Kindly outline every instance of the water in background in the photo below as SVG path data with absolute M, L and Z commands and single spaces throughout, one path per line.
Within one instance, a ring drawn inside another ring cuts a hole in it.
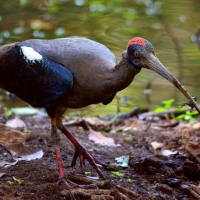
M 77 35 L 92 39 L 104 44 L 115 54 L 118 60 L 120 60 L 122 51 L 125 49 L 127 43 L 132 37 L 139 36 L 146 38 L 154 45 L 156 54 L 162 62 L 183 84 L 192 95 L 199 97 L 200 75 L 200 53 L 198 49 L 190 39 L 200 27 L 200 2 L 196 0 L 188 1 L 184 0 L 177 1 L 167 0 L 156 1 L 146 0 L 78 0 L 10 0 L 0 2 L 0 44 L 1 44 L 33 38 L 47 39 Z M 115 113 L 119 110 L 123 112 L 132 110 L 133 106 L 146 107 L 152 109 L 159 105 L 161 101 L 172 98 L 175 98 L 178 105 L 185 101 L 185 97 L 175 88 L 169 83 L 158 75 L 151 71 L 143 69 L 135 78 L 132 84 L 126 89 L 118 93 L 116 97 L 111 104 L 104 106 L 100 104 L 90 106 L 89 108 L 74 111 L 82 114 L 101 115 Z M 5 93 L 2 89 L 0 92 L 0 104 L 10 107 L 26 106 L 27 104 L 19 100 L 6 100 Z M 150 91 L 145 89 L 150 89 L 152 94 L 144 95 Z

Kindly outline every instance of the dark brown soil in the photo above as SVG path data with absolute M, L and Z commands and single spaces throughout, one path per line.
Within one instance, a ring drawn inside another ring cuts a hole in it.
M 61 152 L 68 179 L 79 184 L 89 185 L 87 189 L 76 188 L 68 190 L 64 185 L 57 185 L 58 177 L 57 165 L 54 152 L 53 144 L 50 137 L 50 120 L 48 119 L 40 119 L 32 117 L 24 117 L 23 119 L 31 132 L 26 139 L 26 145 L 34 146 L 44 151 L 44 156 L 40 159 L 28 161 L 20 161 L 15 165 L 8 168 L 0 168 L 0 173 L 6 173 L 0 179 L 0 200 L 7 200 L 14 199 L 19 200 L 23 199 L 32 200 L 57 200 L 61 199 L 94 200 L 140 199 L 143 200 L 147 199 L 164 200 L 185 200 L 200 199 L 200 165 L 196 159 L 185 150 L 188 143 L 199 143 L 200 139 L 200 132 L 179 126 L 175 128 L 159 128 L 156 126 L 147 127 L 147 123 L 143 125 L 137 124 L 133 128 L 126 132 L 127 139 L 123 131 L 114 134 L 106 133 L 105 135 L 115 138 L 115 142 L 122 145 L 119 147 L 106 147 L 95 144 L 88 139 L 88 131 L 75 125 L 67 128 L 96 158 L 105 163 L 114 163 L 114 159 L 117 157 L 130 154 L 129 168 L 116 167 L 114 171 L 118 171 L 123 173 L 122 177 L 114 175 L 109 171 L 102 169 L 106 179 L 102 180 L 100 179 L 96 181 L 89 179 L 85 173 L 80 170 L 78 161 L 74 169 L 69 167 L 74 153 L 74 149 L 65 136 L 61 134 Z M 165 143 L 163 149 L 177 151 L 177 153 L 169 156 L 165 156 L 161 155 L 159 150 L 154 150 L 151 144 L 153 141 Z M 2 145 L 0 148 L 1 155 L 0 160 L 13 160 Z M 93 173 L 89 176 L 98 176 L 92 168 L 87 162 L 85 171 Z M 127 125 L 134 121 L 130 118 L 126 120 L 120 120 L 119 126 Z M 116 121 L 112 128 L 115 129 L 117 125 Z M 15 179 L 23 181 L 21 184 Z

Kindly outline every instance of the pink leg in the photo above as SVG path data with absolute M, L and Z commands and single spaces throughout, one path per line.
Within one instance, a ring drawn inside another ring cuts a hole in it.
M 56 183 L 59 185 L 64 184 L 66 187 L 70 189 L 70 188 L 79 187 L 84 187 L 83 185 L 79 185 L 68 180 L 67 181 L 67 177 L 64 171 L 63 163 L 62 160 L 59 148 L 57 147 L 55 147 L 56 160 L 58 165 L 59 181 Z
M 69 188 L 79 187 L 79 185 L 68 180 L 67 181 L 67 177 L 64 170 L 62 159 L 60 152 L 60 150 L 58 146 L 56 145 L 59 143 L 60 139 L 58 133 L 57 135 L 56 120 L 55 118 L 51 118 L 52 130 L 52 137 L 54 141 L 55 151 L 56 159 L 58 167 L 59 179 L 57 183 L 59 185 L 64 184 L 67 188 L 71 189 Z
M 73 157 L 71 166 L 75 166 L 76 165 L 76 161 L 79 156 L 80 161 L 80 165 L 81 167 L 85 166 L 85 158 L 90 163 L 97 172 L 98 173 L 100 177 L 104 178 L 104 176 L 103 174 L 97 165 L 98 164 L 102 165 L 103 167 L 108 168 L 108 166 L 99 161 L 95 158 L 93 158 L 90 154 L 78 141 L 63 125 L 57 127 L 65 134 L 67 138 L 71 141 L 75 148 L 75 152 Z
M 104 164 L 92 156 L 90 154 L 78 141 L 67 129 L 63 126 L 61 117 L 66 110 L 68 108 L 62 107 L 55 109 L 53 113 L 52 110 L 53 109 L 46 109 L 51 119 L 52 129 L 52 134 L 51 134 L 55 144 L 59 143 L 59 137 L 57 133 L 57 128 L 69 139 L 74 146 L 75 150 L 75 152 L 72 161 L 71 166 L 75 166 L 77 158 L 79 157 L 80 161 L 80 165 L 81 167 L 85 167 L 85 160 L 87 160 L 97 172 L 98 173 L 100 177 L 104 178 L 104 176 L 103 174 L 97 165 L 98 164 L 102 165 L 103 167 L 108 169 L 109 167 L 108 165 Z M 56 157 L 58 165 L 60 179 L 66 179 L 66 175 L 65 175 L 59 149 L 56 146 L 55 152 L 56 150 Z M 70 185 L 69 181 L 66 182 Z M 58 182 L 62 182 L 64 181 L 60 181 Z

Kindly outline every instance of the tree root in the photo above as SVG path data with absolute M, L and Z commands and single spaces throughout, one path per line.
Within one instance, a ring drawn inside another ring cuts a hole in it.
M 103 181 L 96 181 L 89 179 L 85 177 L 75 176 L 70 175 L 69 178 L 70 180 L 80 184 L 86 184 L 88 188 L 76 188 L 69 190 L 63 190 L 61 194 L 63 196 L 67 199 L 77 200 L 81 199 L 82 200 L 128 200 L 135 199 L 139 195 L 138 194 L 120 185 L 116 185 L 107 180 Z
M 114 186 L 121 192 L 128 195 L 132 197 L 136 197 L 139 195 L 137 193 L 133 192 L 133 191 L 126 188 L 122 186 L 118 185 Z

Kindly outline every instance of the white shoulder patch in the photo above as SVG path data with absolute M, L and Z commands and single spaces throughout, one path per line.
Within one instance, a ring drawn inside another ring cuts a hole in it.
M 37 60 L 41 60 L 42 59 L 42 55 L 41 55 L 37 52 L 32 49 L 34 48 L 23 46 L 21 46 L 21 48 L 22 52 L 25 57 L 25 59 L 29 61 L 34 62 Z

